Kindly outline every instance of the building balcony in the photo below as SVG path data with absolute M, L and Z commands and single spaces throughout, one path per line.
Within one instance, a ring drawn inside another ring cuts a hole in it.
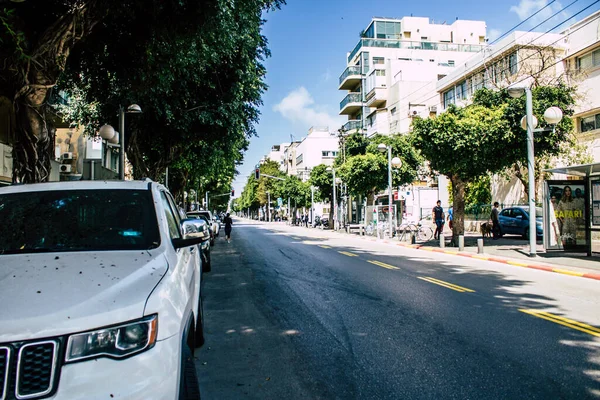
M 465 52 L 480 52 L 486 45 L 460 44 L 441 42 L 415 41 L 392 39 L 384 39 L 362 38 L 355 47 L 348 57 L 348 63 L 350 63 L 362 47 L 372 47 L 389 48 L 406 49 L 429 50 Z
M 387 88 L 374 88 L 368 92 L 366 99 L 366 104 L 368 107 L 379 108 L 385 107 L 387 99 Z
M 339 78 L 339 90 L 350 90 L 356 87 L 361 81 L 362 76 L 361 75 L 360 66 L 348 66 Z
M 342 128 L 345 133 L 352 133 L 363 130 L 362 129 L 362 121 L 360 120 L 349 120 L 344 124 Z
M 362 105 L 362 93 L 349 93 L 340 104 L 340 115 L 350 115 L 355 113 L 361 109 Z

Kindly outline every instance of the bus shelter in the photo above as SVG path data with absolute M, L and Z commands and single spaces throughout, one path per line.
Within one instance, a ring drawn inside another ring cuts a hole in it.
M 549 169 L 545 172 L 565 174 L 577 179 L 559 180 L 547 180 L 544 182 L 543 199 L 544 247 L 550 250 L 554 249 L 575 252 L 584 252 L 589 256 L 600 251 L 600 163 L 594 163 Z

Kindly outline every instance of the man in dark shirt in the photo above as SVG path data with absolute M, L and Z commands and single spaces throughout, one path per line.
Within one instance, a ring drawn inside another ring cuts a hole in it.
M 227 213 L 224 219 L 225 229 L 226 239 L 230 244 L 231 238 L 232 224 L 232 220 L 229 213 Z
M 492 228 L 493 240 L 497 240 L 500 235 L 501 231 L 500 232 L 499 217 L 499 204 L 498 202 L 494 202 L 490 217 L 492 221 Z
M 432 212 L 434 221 L 436 225 L 436 230 L 434 234 L 434 239 L 438 239 L 440 234 L 442 234 L 445 221 L 444 211 L 442 207 L 441 206 L 441 201 L 439 200 L 438 199 L 437 204 L 433 209 Z

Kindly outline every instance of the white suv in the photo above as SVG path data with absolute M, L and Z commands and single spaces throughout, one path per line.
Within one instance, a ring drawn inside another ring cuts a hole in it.
M 192 354 L 194 347 L 203 343 L 201 292 L 201 262 L 198 245 L 204 238 L 199 236 L 192 221 L 182 220 L 171 195 L 162 185 L 149 181 L 81 181 L 8 186 L 0 189 L 0 360 L 0 399 L 163 399 L 200 398 Z

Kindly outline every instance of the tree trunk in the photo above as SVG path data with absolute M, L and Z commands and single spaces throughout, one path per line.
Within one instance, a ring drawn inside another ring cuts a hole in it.
M 456 247 L 458 243 L 458 235 L 464 235 L 465 201 L 465 189 L 467 182 L 463 180 L 457 175 L 452 175 L 450 178 L 452 184 L 453 202 L 453 219 L 452 242 Z
M 54 129 L 46 113 L 48 98 L 65 68 L 67 60 L 73 47 L 92 30 L 93 26 L 107 13 L 106 8 L 99 5 L 98 0 L 90 0 L 72 8 L 72 12 L 59 17 L 40 37 L 28 58 L 22 64 L 14 66 L 22 85 L 14 95 L 14 102 L 16 117 L 15 145 L 13 151 L 13 182 L 30 183 L 47 181 L 50 174 L 50 162 L 54 152 Z

